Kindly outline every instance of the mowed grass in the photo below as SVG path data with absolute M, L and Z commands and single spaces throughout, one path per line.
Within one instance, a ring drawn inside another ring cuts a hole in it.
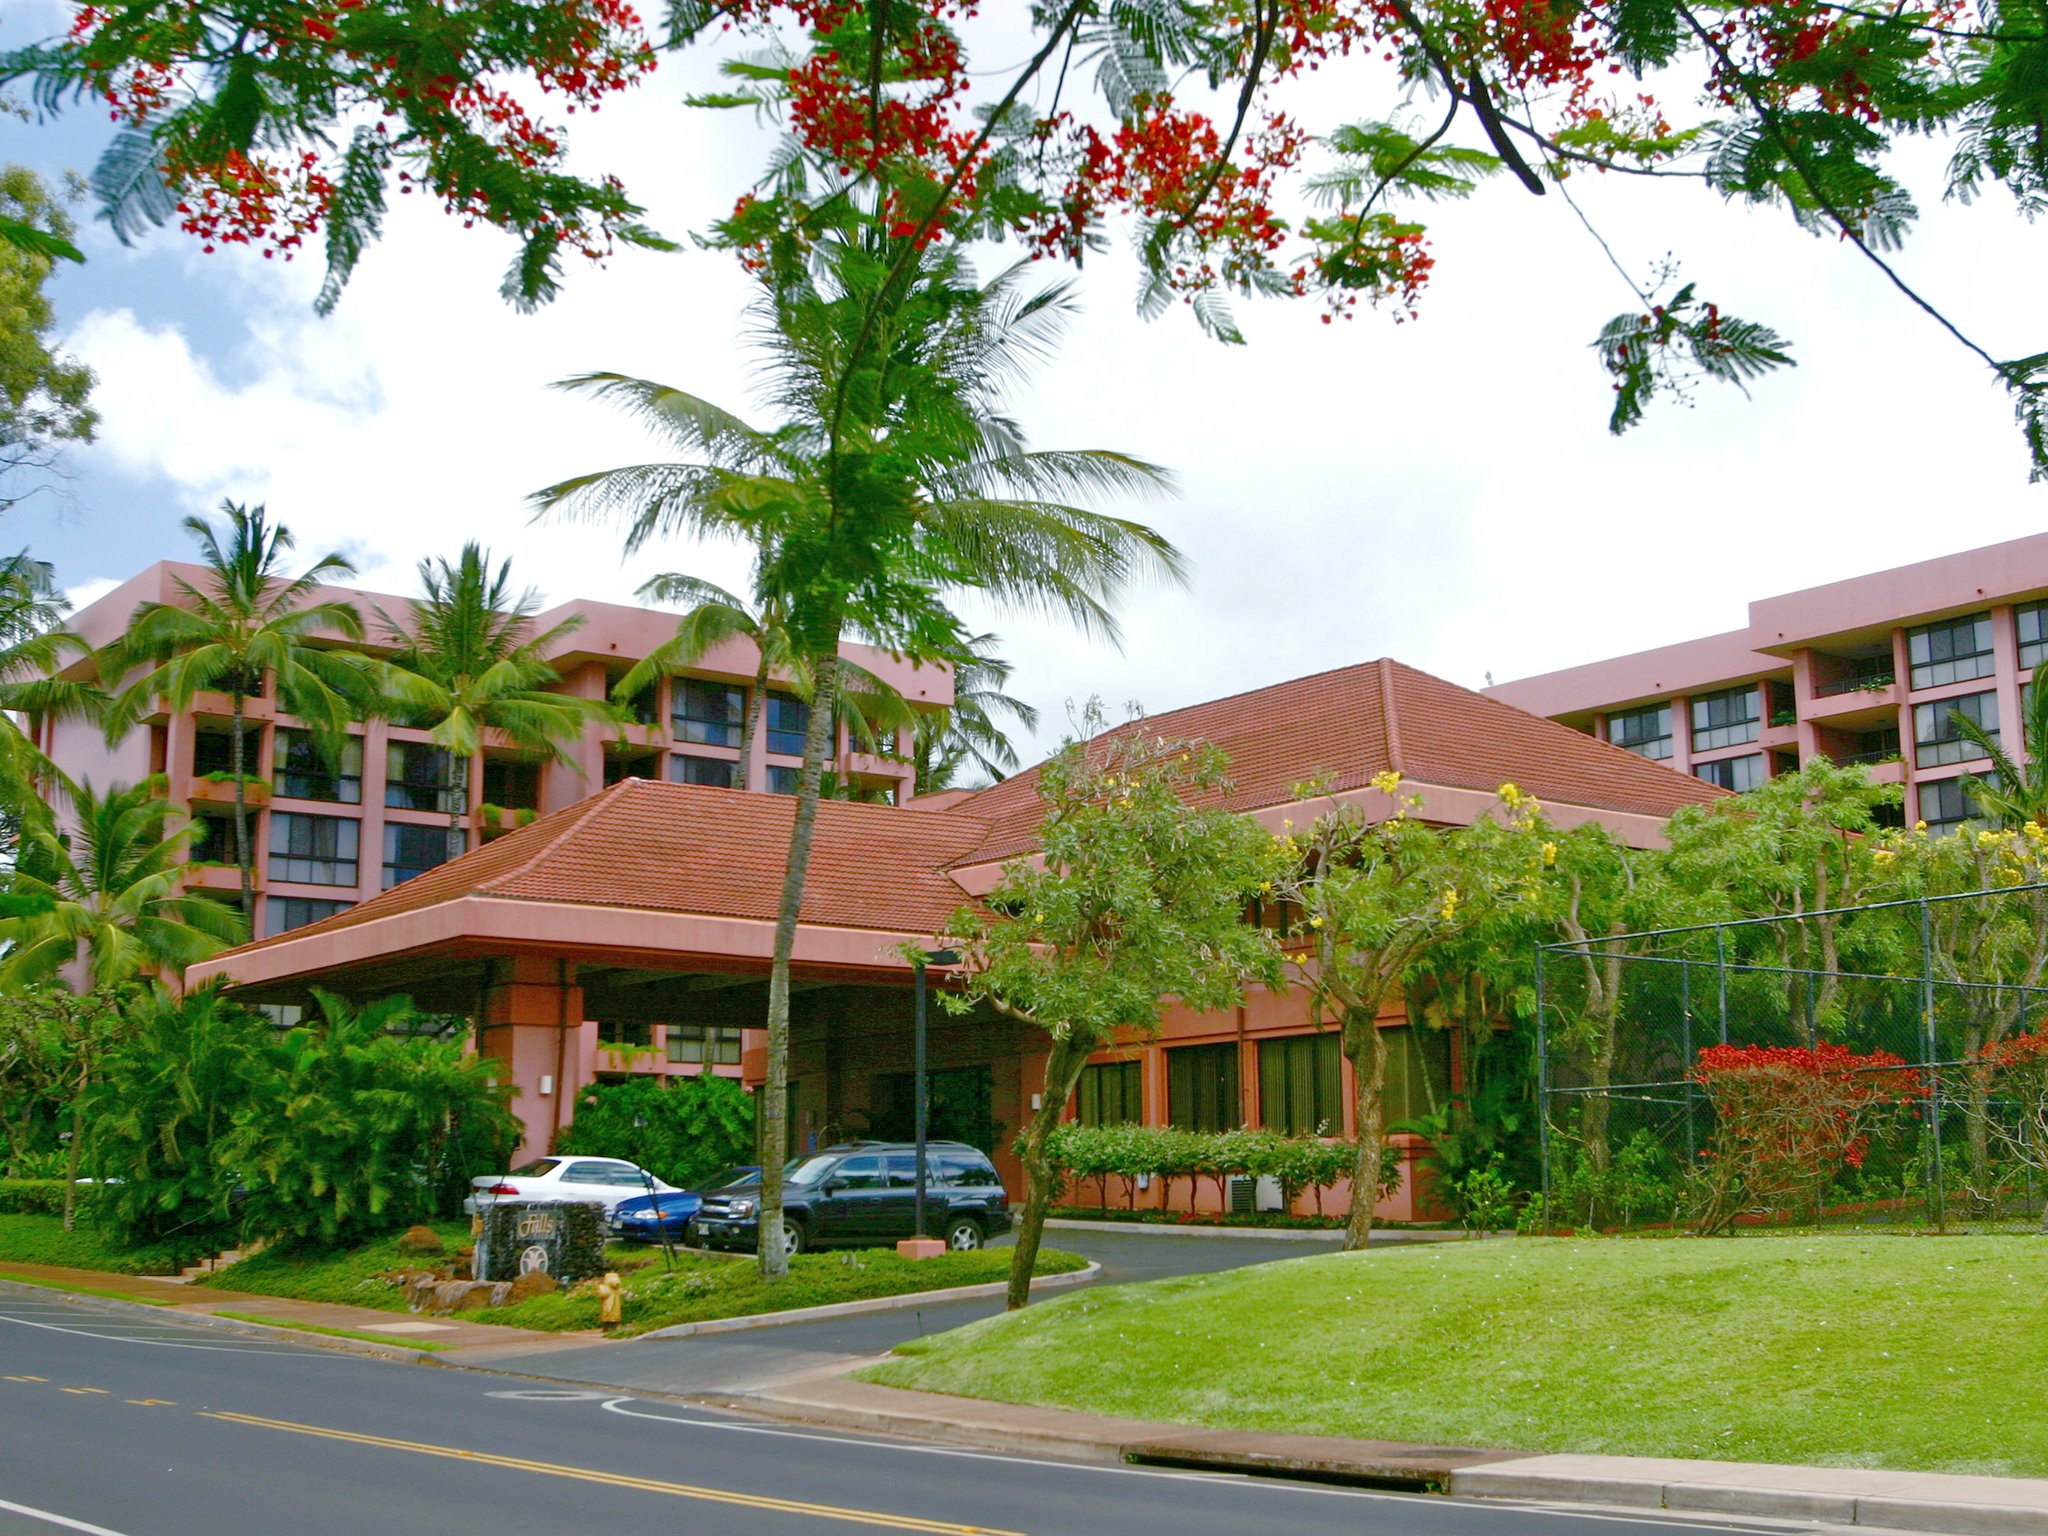
M 190 1244 L 157 1243 L 127 1248 L 93 1227 L 88 1216 L 82 1212 L 73 1231 L 64 1232 L 60 1216 L 37 1214 L 0 1214 L 0 1262 L 29 1263 L 139 1275 L 176 1273 L 181 1256 L 188 1263 L 199 1256 Z
M 1132 1286 L 1090 1288 L 909 1345 L 862 1378 L 890 1386 L 1211 1426 L 1499 1448 L 2048 1476 L 2048 1237 L 1962 1237 L 1764 1237 L 1733 1240 L 1509 1239 L 1320 1256 Z

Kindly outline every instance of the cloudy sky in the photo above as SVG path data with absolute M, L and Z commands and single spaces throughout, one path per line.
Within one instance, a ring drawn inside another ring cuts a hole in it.
M 1419 320 L 1398 326 L 1383 314 L 1325 327 L 1312 304 L 1245 306 L 1246 347 L 1209 342 L 1182 311 L 1148 323 L 1133 314 L 1134 270 L 1121 251 L 1086 268 L 1083 319 L 1018 409 L 1039 445 L 1118 447 L 1172 467 L 1183 494 L 1145 512 L 1193 557 L 1191 589 L 1138 593 L 1125 609 L 1122 651 L 1010 615 L 985 615 L 1018 665 L 1013 690 L 1045 707 L 1055 736 L 1069 700 L 1136 701 L 1154 711 L 1388 653 L 1472 687 L 1742 624 L 1749 599 L 2039 530 L 2045 488 L 2030 488 L 2009 405 L 1982 367 L 1915 313 L 1849 247 L 1800 234 L 1782 214 L 1732 209 L 1696 186 L 1581 177 L 1572 190 L 1630 270 L 1643 274 L 1668 251 L 1721 307 L 1790 334 L 1801 366 L 1761 382 L 1753 400 L 1716 388 L 1616 440 L 1605 431 L 1608 383 L 1586 343 L 1633 299 L 1563 201 L 1500 184 L 1431 218 L 1439 263 Z M 568 474 L 640 459 L 648 444 L 600 408 L 550 392 L 549 381 L 593 368 L 643 374 L 744 408 L 750 378 L 735 319 L 749 292 L 728 258 L 635 253 L 572 274 L 566 297 L 536 317 L 516 316 L 495 295 L 510 244 L 404 199 L 332 319 L 311 314 L 317 267 L 213 254 L 169 230 L 130 250 L 89 228 L 85 269 L 64 272 L 54 291 L 70 346 L 97 369 L 104 429 L 63 494 L 16 509 L 4 537 L 56 561 L 62 581 L 83 598 L 189 545 L 177 522 L 226 498 L 267 502 L 308 551 L 344 550 L 370 586 L 410 591 L 415 562 L 481 538 L 550 599 L 625 599 L 650 573 L 677 568 L 736 583 L 745 565 L 731 548 L 670 546 L 623 563 L 604 532 L 529 523 L 523 494 Z M 704 67 L 674 64 L 573 133 L 579 164 L 619 171 L 665 233 L 682 235 L 729 207 L 767 147 L 750 119 L 683 108 Z M 1899 265 L 1999 356 L 2048 349 L 2048 286 L 2009 203 L 1931 208 Z M 88 170 L 107 126 L 89 109 L 49 125 L 0 125 L 0 158 Z M 53 0 L 10 0 L 0 15 L 0 44 L 19 44 L 62 25 Z M 1930 188 L 1939 152 L 1918 145 L 1907 163 Z M 1386 109 L 1364 97 L 1324 102 L 1333 117 Z

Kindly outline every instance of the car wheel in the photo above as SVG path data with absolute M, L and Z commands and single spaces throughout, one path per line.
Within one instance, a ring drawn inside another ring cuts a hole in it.
M 951 1223 L 947 1230 L 946 1244 L 950 1251 L 965 1252 L 979 1250 L 984 1246 L 984 1236 L 978 1223 L 968 1218 L 960 1218 Z
M 803 1227 L 791 1219 L 785 1218 L 782 1224 L 785 1255 L 794 1256 L 803 1252 L 806 1246 L 806 1236 Z

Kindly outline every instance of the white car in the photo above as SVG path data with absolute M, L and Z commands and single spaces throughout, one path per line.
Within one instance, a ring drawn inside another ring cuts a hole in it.
M 519 1200 L 529 1201 L 594 1202 L 603 1206 L 606 1217 L 623 1201 L 636 1196 L 676 1192 L 675 1187 L 634 1164 L 620 1160 L 569 1155 L 537 1158 L 506 1174 L 473 1177 L 470 1196 L 463 1203 L 464 1213 L 476 1215 L 500 1201 Z

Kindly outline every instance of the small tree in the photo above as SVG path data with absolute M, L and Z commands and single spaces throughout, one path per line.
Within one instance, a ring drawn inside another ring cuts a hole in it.
M 572 1122 L 556 1143 L 559 1152 L 626 1157 L 671 1183 L 688 1188 L 721 1169 L 750 1161 L 754 1145 L 754 1106 L 752 1096 L 731 1079 L 707 1072 L 671 1081 L 643 1075 L 620 1083 L 591 1085 L 579 1093 Z
M 1306 836 L 1284 835 L 1274 840 L 1294 869 L 1281 891 L 1299 910 L 1307 949 L 1292 956 L 1307 982 L 1312 1022 L 1336 1021 L 1354 1073 L 1357 1135 L 1346 1249 L 1364 1248 L 1373 1225 L 1375 1196 L 1383 1184 L 1386 1145 L 1383 1101 L 1390 1049 L 1376 1021 L 1404 977 L 1432 946 L 1465 932 L 1505 892 L 1532 893 L 1543 864 L 1536 831 L 1537 802 L 1510 783 L 1501 786 L 1498 813 L 1463 827 L 1434 827 L 1413 816 L 1421 797 L 1402 795 L 1400 775 L 1390 770 L 1371 781 L 1384 803 L 1363 808 L 1339 804 L 1321 813 Z
M 1046 1147 L 1090 1055 L 1123 1035 L 1155 1033 L 1168 999 L 1197 1012 L 1232 1006 L 1250 979 L 1279 982 L 1278 952 L 1270 934 L 1243 921 L 1245 903 L 1276 871 L 1273 839 L 1253 821 L 1212 806 L 1227 792 L 1224 755 L 1215 747 L 1160 739 L 1139 724 L 1093 739 L 1070 740 L 1040 771 L 1038 791 L 1045 810 L 1038 834 L 1038 856 L 1009 863 L 983 906 L 957 910 L 942 941 L 962 952 L 962 989 L 941 999 L 955 1013 L 981 1005 L 1045 1031 L 1052 1041 L 1038 1108 L 1027 1124 L 1019 1148 L 1028 1183 L 1010 1278 L 1008 1306 L 1024 1306 L 1046 1214 L 1059 1182 Z
M 91 1120 L 88 1108 L 108 1054 L 122 1035 L 121 989 L 111 987 L 78 995 L 57 984 L 47 982 L 0 995 L 0 1107 L 6 1111 L 11 1157 L 20 1157 L 38 1126 L 51 1133 L 60 1119 L 68 1125 L 62 1217 L 66 1231 L 73 1227 L 85 1132 Z

